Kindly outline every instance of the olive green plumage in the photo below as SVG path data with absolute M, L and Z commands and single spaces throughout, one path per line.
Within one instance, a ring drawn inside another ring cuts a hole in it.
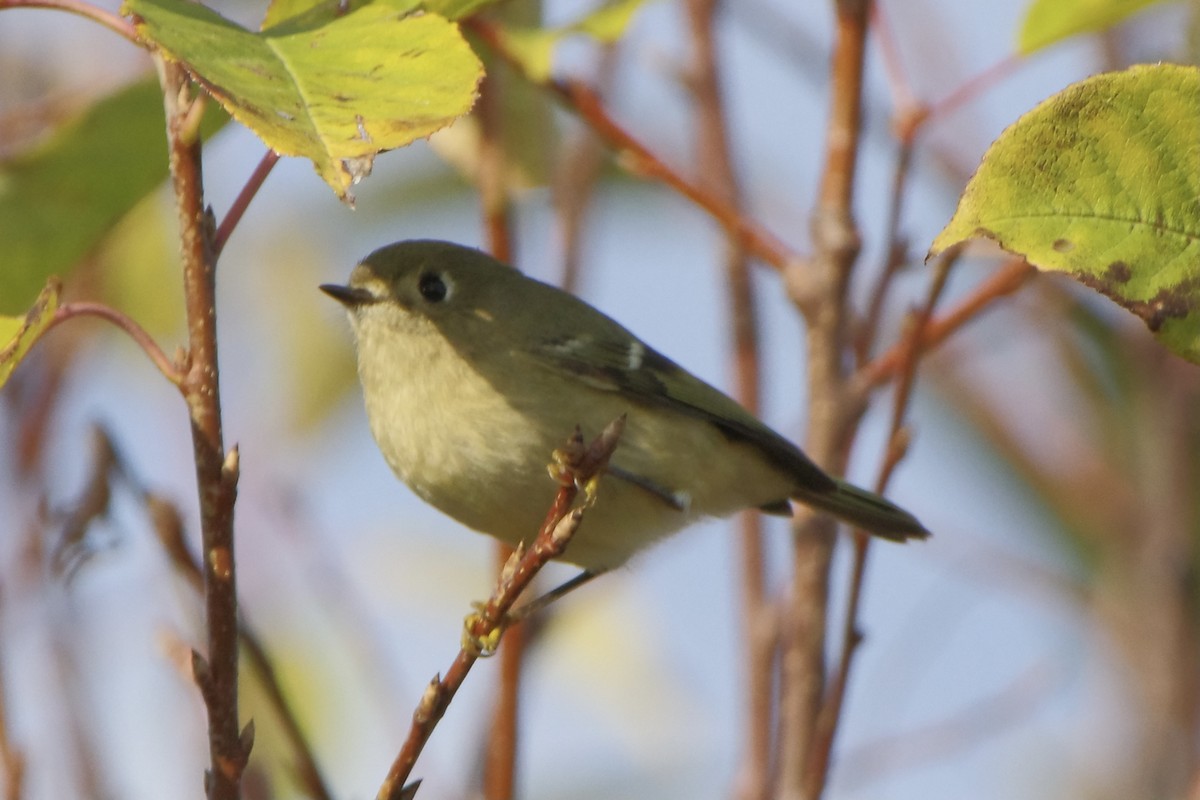
M 446 242 L 409 240 L 376 250 L 354 269 L 348 286 L 321 287 L 347 307 L 357 340 L 359 368 L 371 430 L 389 466 L 423 499 L 468 526 L 512 544 L 533 537 L 556 489 L 545 473 L 551 451 L 562 444 L 577 424 L 589 438 L 622 413 L 628 422 L 598 496 L 563 559 L 593 571 L 616 567 L 654 541 L 704 516 L 724 516 L 754 506 L 779 514 L 790 498 L 838 516 L 877 535 L 900 541 L 929 534 L 913 516 L 878 496 L 826 475 L 797 448 L 732 400 L 652 349 L 616 322 L 574 296 L 527 277 L 479 251 Z

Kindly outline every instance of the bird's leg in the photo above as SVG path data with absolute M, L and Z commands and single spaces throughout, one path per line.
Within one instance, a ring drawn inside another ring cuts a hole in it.
M 488 657 L 494 654 L 498 648 L 503 633 L 506 629 L 547 608 L 552 603 L 605 572 L 606 571 L 583 571 L 557 587 L 508 612 L 487 637 L 479 637 L 472 633 L 472 629 L 486 611 L 486 603 L 480 602 L 472 603 L 474 611 L 465 618 L 461 646 L 477 657 Z
M 551 590 L 509 612 L 506 622 L 511 623 L 516 623 L 546 608 L 552 603 L 592 580 L 606 571 L 584 571 Z
M 610 463 L 607 468 L 607 473 L 613 477 L 647 491 L 676 511 L 686 512 L 690 504 L 690 498 L 687 492 L 675 492 L 640 475 L 635 474 Z

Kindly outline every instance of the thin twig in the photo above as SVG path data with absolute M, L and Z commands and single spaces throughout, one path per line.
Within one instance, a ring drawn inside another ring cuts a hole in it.
M 927 119 L 933 119 L 943 117 L 964 104 L 976 98 L 990 88 L 1009 76 L 1026 62 L 1015 54 L 1011 54 L 962 83 L 948 95 L 928 108 Z
M 526 73 L 520 60 L 513 56 L 496 26 L 476 16 L 463 23 L 526 79 L 549 90 L 569 108 L 579 115 L 619 156 L 618 162 L 634 175 L 660 181 L 690 200 L 720 223 L 727 233 L 751 254 L 780 271 L 802 259 L 799 255 L 755 221 L 740 214 L 736 207 L 705 190 L 670 167 L 614 120 L 595 91 L 579 81 L 553 79 L 540 83 Z
M 239 613 L 239 638 L 251 670 L 256 676 L 266 694 L 268 701 L 274 708 L 295 756 L 297 776 L 307 795 L 315 800 L 332 800 L 333 795 L 318 765 L 310 744 L 301 727 L 294 708 L 287 698 L 278 679 L 273 663 L 256 632 L 243 616 Z M 143 490 L 143 500 L 159 541 L 174 567 L 199 594 L 203 595 L 203 576 L 198 560 L 186 544 L 183 523 L 177 508 L 167 500 L 151 492 Z
M 508 613 L 545 564 L 562 554 L 582 519 L 587 506 L 573 507 L 581 485 L 593 491 L 595 479 L 603 473 L 624 428 L 625 418 L 621 417 L 613 422 L 586 448 L 579 430 L 568 445 L 568 458 L 560 463 L 559 489 L 532 546 L 522 554 L 520 549 L 502 572 L 494 593 L 478 613 L 472 614 L 465 625 L 463 645 L 444 677 L 435 676 L 426 689 L 414 713 L 409 733 L 378 792 L 377 800 L 401 800 L 407 787 L 405 783 L 430 736 L 473 666 L 485 649 L 494 649 L 503 633 Z
M 892 180 L 884 238 L 887 244 L 885 259 L 871 293 L 861 330 L 857 332 L 855 349 L 860 364 L 866 361 L 873 348 L 882 319 L 883 313 L 895 275 L 908 259 L 907 241 L 900 235 L 899 229 L 904 197 L 914 150 L 913 143 L 914 139 L 909 128 L 910 133 L 901 137 Z
M 969 296 L 948 312 L 926 326 L 921 343 L 922 350 L 930 350 L 937 347 L 968 323 L 974 320 L 995 301 L 1016 292 L 1037 270 L 1021 258 L 1013 258 L 982 284 Z M 858 380 L 865 386 L 873 388 L 883 385 L 894 377 L 901 365 L 907 345 L 902 341 L 862 368 Z
M 4 769 L 4 784 L 3 795 L 6 800 L 22 800 L 24 793 L 26 759 L 22 752 L 14 745 L 10 735 L 10 723 L 7 702 L 7 692 L 0 692 L 0 761 Z M 9 686 L 7 677 L 4 673 L 5 667 L 4 661 L 0 659 L 0 686 Z
M 238 707 L 238 615 L 233 522 L 239 461 L 236 447 L 226 453 L 223 442 L 217 349 L 215 280 L 216 258 L 212 245 L 213 224 L 204 206 L 199 138 L 191 114 L 191 84 L 182 66 L 155 55 L 163 90 L 167 125 L 169 164 L 178 210 L 189 348 L 182 384 L 190 414 L 201 523 L 207 642 L 207 657 L 193 653 L 193 670 L 207 709 L 210 765 L 204 786 L 209 800 L 237 800 L 240 796 L 240 784 L 253 742 L 253 724 L 241 728 Z
M 842 712 L 852 664 L 862 638 L 859 626 L 859 611 L 871 538 L 864 531 L 855 531 L 853 565 L 847 605 L 843 622 L 841 652 L 837 668 L 831 681 L 817 721 L 814 745 L 810 755 L 809 770 L 815 785 L 824 786 L 827 781 L 833 746 Z M 910 333 L 904 342 L 905 350 L 894 399 L 888 447 L 875 487 L 877 493 L 883 494 L 896 467 L 908 451 L 908 437 L 904 422 L 915 382 L 916 370 L 923 352 L 922 345 L 924 331 L 944 290 L 950 270 L 957 259 L 951 253 L 938 260 L 936 272 L 923 307 L 912 315 Z
M 147 46 L 138 36 L 132 23 L 116 14 L 81 0 L 0 0 L 0 11 L 10 8 L 43 8 L 61 10 L 89 19 L 111 30 L 136 45 L 143 48 Z
M 574 137 L 562 147 L 552 188 L 553 202 L 562 254 L 562 268 L 559 284 L 565 291 L 576 292 L 580 279 L 585 223 L 597 183 L 606 162 L 604 145 L 587 126 L 580 126 Z M 596 94 L 603 101 L 611 90 L 617 62 L 617 44 L 603 46 L 594 82 Z
M 479 151 L 479 187 L 486 241 L 491 254 L 503 263 L 513 263 L 512 223 L 509 191 L 506 180 L 507 158 L 503 125 L 503 89 L 499 73 L 493 72 L 482 81 L 476 112 L 481 131 Z M 499 678 L 484 755 L 482 789 L 484 800 L 511 800 L 515 792 L 518 734 L 520 683 L 527 633 L 524 624 L 516 624 L 507 634 L 499 654 Z M 513 549 L 501 542 L 496 543 L 497 568 L 501 571 L 513 555 Z
M 953 754 L 969 750 L 987 739 L 1028 721 L 1037 711 L 1048 703 L 1054 691 L 1063 685 L 1066 670 L 1060 665 L 1046 662 L 1033 664 L 1000 690 L 989 696 L 978 699 L 947 718 L 920 729 L 882 738 L 859 746 L 844 755 L 847 780 L 838 784 L 849 794 L 858 793 L 890 772 L 916 768 L 922 764 L 950 764 Z
M 63 515 L 59 527 L 59 533 L 50 550 L 49 560 L 53 574 L 69 579 L 99 549 L 89 543 L 88 535 L 94 523 L 109 513 L 113 472 L 119 470 L 116 452 L 106 432 L 99 425 L 93 425 L 91 432 L 91 458 L 84 484 Z
M 786 276 L 793 301 L 804 317 L 807 336 L 807 365 L 810 402 L 806 450 L 815 463 L 836 475 L 844 472 L 854 429 L 866 406 L 846 392 L 845 356 L 847 352 L 847 290 L 861 243 L 852 210 L 862 127 L 861 122 L 866 38 L 870 3 L 865 0 L 840 0 L 836 4 L 835 35 L 831 58 L 830 100 L 821 178 L 811 222 L 814 252 L 806 270 L 791 269 Z M 779 795 L 815 800 L 825 788 L 806 769 L 814 743 L 815 727 L 825 685 L 825 655 L 830 572 L 836 527 L 832 518 L 799 512 L 793 524 L 793 585 L 783 622 L 778 749 Z
M 111 322 L 127 334 L 144 352 L 161 374 L 175 386 L 181 387 L 184 378 L 176 364 L 169 359 L 147 331 L 131 318 L 116 309 L 100 303 L 84 301 L 78 301 L 64 304 L 57 309 L 50 323 L 51 328 L 71 318 L 82 316 L 94 316 Z
M 871 28 L 877 39 L 885 74 L 888 80 L 894 104 L 898 108 L 907 108 L 917 105 L 911 82 L 905 69 L 897 40 L 885 7 L 879 3 L 874 3 L 871 9 Z
M 913 132 L 927 122 L 944 116 L 976 98 L 1007 77 L 1025 63 L 1025 59 L 1016 54 L 1009 55 L 962 82 L 941 100 L 931 104 L 918 102 L 907 72 L 904 68 L 898 45 L 885 7 L 876 3 L 872 10 L 873 29 L 878 36 L 885 69 L 896 107 L 910 111 L 896 116 L 911 117 L 917 121 Z
M 251 202 L 280 158 L 279 154 L 273 150 L 268 150 L 264 155 L 239 193 L 214 234 L 212 245 L 214 256 L 219 256 L 232 233 L 240 221 Z
M 761 516 L 748 511 L 739 517 L 742 603 L 741 611 L 746 653 L 743 688 L 746 713 L 742 759 L 736 780 L 735 796 L 743 800 L 765 800 L 770 794 L 771 738 L 773 715 L 773 666 L 776 641 L 775 615 L 766 598 Z M 715 0 L 688 0 L 687 7 L 693 52 L 689 84 L 695 103 L 695 156 L 699 185 L 743 215 L 740 194 L 731 156 L 714 33 Z M 760 393 L 759 328 L 748 255 L 733 236 L 727 238 L 724 256 L 726 283 L 730 306 L 731 350 L 737 399 L 753 413 L 758 410 Z

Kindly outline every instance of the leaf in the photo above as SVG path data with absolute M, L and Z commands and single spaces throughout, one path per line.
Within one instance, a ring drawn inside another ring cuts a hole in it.
M 611 44 L 621 37 L 644 0 L 611 0 L 573 23 L 559 28 L 525 28 L 508 26 L 501 29 L 501 36 L 506 46 L 523 67 L 528 76 L 534 81 L 543 82 L 550 78 L 554 53 L 559 43 L 567 37 L 579 34 L 586 35 L 602 43 Z
M 378 0 L 330 21 L 322 7 L 312 7 L 311 13 L 285 20 L 259 33 L 250 32 L 206 8 L 186 0 L 126 0 L 123 13 L 134 15 L 139 35 L 155 43 L 168 57 L 178 60 L 232 116 L 255 132 L 268 146 L 281 154 L 309 157 L 321 177 L 345 200 L 350 186 L 369 173 L 372 159 L 379 152 L 404 146 L 443 127 L 472 108 L 482 66 L 454 23 L 434 14 L 413 12 L 414 0 Z
M 179 245 L 175 232 L 174 205 L 159 194 L 146 197 L 125 215 L 96 249 L 94 261 L 99 278 L 99 299 L 134 319 L 155 338 L 172 337 L 180 333 L 184 323 L 185 309 L 182 283 L 180 279 L 181 259 Z
M 25 356 L 36 341 L 48 328 L 58 307 L 61 285 L 58 280 L 52 278 L 46 284 L 31 307 L 24 316 L 16 317 L 0 316 L 0 387 L 4 386 L 16 367 Z
M 1028 9 L 1018 37 L 1018 50 L 1021 55 L 1027 55 L 1077 34 L 1100 31 L 1109 28 L 1146 7 L 1162 0 L 1034 0 Z
M 278 366 L 287 399 L 276 412 L 294 431 L 307 432 L 326 420 L 331 410 L 357 389 L 358 384 L 353 347 L 346 334 L 346 321 L 341 307 L 331 308 L 328 297 L 314 289 L 321 281 L 321 270 L 328 267 L 327 259 L 300 241 L 284 238 L 269 245 L 270 256 L 263 259 L 261 277 L 264 291 L 271 293 L 272 301 L 260 309 L 260 322 L 265 326 L 264 337 L 278 331 L 289 332 L 279 340 L 280 356 Z
M 5 263 L 0 272 L 0 313 L 18 313 L 52 275 L 68 276 L 81 260 L 136 203 L 161 184 L 168 174 L 161 89 L 155 80 L 145 80 L 122 89 L 100 101 L 76 119 L 64 125 L 42 145 L 0 166 L 0 248 Z M 201 135 L 212 136 L 228 119 L 223 113 L 206 114 Z
M 502 98 L 490 112 L 497 117 L 492 135 L 504 155 L 502 182 L 507 193 L 515 194 L 533 187 L 547 185 L 552 178 L 560 137 L 556 119 L 557 103 L 543 88 L 525 79 L 513 65 L 484 47 L 482 55 L 492 98 Z M 474 113 L 430 137 L 430 146 L 442 159 L 453 166 L 471 183 L 478 186 L 486 168 L 481 154 L 485 151 L 480 113 Z M 511 28 L 530 29 L 542 26 L 543 5 L 541 0 L 508 0 L 488 15 L 488 20 L 501 30 Z
M 1067 88 L 1022 117 L 993 143 L 966 189 L 950 222 L 932 243 L 931 256 L 963 240 L 984 235 L 1043 270 L 1063 271 L 1106 295 L 1142 318 L 1168 348 L 1191 361 L 1200 361 L 1200 146 L 1200 70 L 1189 66 L 1154 65 L 1096 76 Z
M 302 18 L 307 25 L 315 25 L 321 22 L 329 22 L 367 4 L 370 0 L 305 0 L 272 0 L 260 28 L 265 30 L 290 20 Z M 427 13 L 435 14 L 450 20 L 458 20 L 488 6 L 497 4 L 501 0 L 411 0 L 403 6 L 405 11 L 421 10 Z

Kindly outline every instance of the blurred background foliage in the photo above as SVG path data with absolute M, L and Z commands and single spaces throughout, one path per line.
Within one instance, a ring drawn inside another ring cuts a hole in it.
M 937 532 L 931 544 L 874 553 L 864 622 L 868 636 L 851 691 L 830 797 L 1200 798 L 1200 371 L 1159 348 L 1139 321 L 1061 277 L 1038 277 L 933 354 L 922 368 L 914 445 L 893 492 Z M 219 297 L 228 434 L 241 445 L 244 475 L 238 512 L 245 615 L 262 635 L 339 796 L 373 795 L 423 684 L 453 656 L 462 613 L 489 589 L 489 546 L 411 500 L 373 450 L 358 403 L 347 326 L 314 285 L 343 279 L 356 258 L 386 241 L 418 235 L 480 242 L 476 131 L 470 117 L 425 142 L 380 158 L 350 213 L 301 161 L 280 164 L 222 257 Z M 4 779 L 24 797 L 196 797 L 205 756 L 203 710 L 187 677 L 187 648 L 198 641 L 198 600 L 157 545 L 146 494 L 167 498 L 196 537 L 190 446 L 179 399 L 126 340 L 91 323 L 74 323 L 48 336 L 0 395 L 0 672 Z M 671 542 L 569 601 L 547 624 L 530 658 L 522 771 L 528 797 L 722 797 L 732 793 L 738 752 L 736 597 L 727 532 L 717 524 Z M 4 10 L 0 28 L 0 314 L 24 310 L 50 273 L 67 277 L 67 297 L 102 299 L 138 320 L 170 351 L 183 325 L 172 207 L 158 186 L 166 175 L 160 102 L 144 56 L 94 24 L 45 11 Z M 1004 75 L 928 125 L 918 141 L 900 227 L 908 244 L 900 292 L 915 305 L 929 277 L 920 260 L 989 141 L 1032 104 L 1088 74 L 1144 61 L 1196 62 L 1200 3 L 1129 3 L 1102 23 L 1050 29 L 1068 3 L 881 2 L 888 34 L 873 37 L 859 206 L 866 277 L 887 259 L 884 216 L 896 147 L 888 125 L 910 97 L 932 103 L 1002 64 Z M 504 139 L 517 218 L 517 263 L 544 280 L 560 280 L 577 251 L 579 291 L 716 384 L 727 382 L 719 229 L 667 190 L 628 177 L 601 156 L 580 125 L 539 92 L 488 64 L 507 96 Z M 728 112 L 749 209 L 792 245 L 804 249 L 824 113 L 830 10 L 754 0 L 723 5 L 720 19 Z M 687 41 L 678 3 L 647 4 L 615 50 L 570 39 L 556 53 L 558 69 L 604 86 L 615 115 L 668 162 L 688 163 Z M 785 432 L 799 431 L 801 354 L 793 313 L 773 275 L 756 276 L 765 332 L 766 418 Z M 417 771 L 439 778 L 429 796 L 465 796 L 475 787 L 489 675 L 478 674 L 452 710 Z M 208 198 L 220 215 L 263 153 L 259 141 L 213 112 L 205 165 Z M 246 673 L 246 712 L 260 723 L 248 797 L 297 797 L 293 768 L 252 673 Z M 995 250 L 979 244 L 955 271 L 945 307 L 970 294 L 1001 262 Z M 528 25 L 567 26 L 590 6 L 565 0 L 511 10 Z M 868 418 L 852 477 L 870 479 L 887 411 Z M 252 28 L 264 9 L 241 1 L 218 9 Z M 895 47 L 908 79 L 899 89 L 881 46 Z M 597 175 L 594 195 L 572 197 L 581 168 Z M 900 303 L 882 320 L 890 342 L 904 323 Z M 106 458 L 92 431 L 98 422 L 117 449 Z

